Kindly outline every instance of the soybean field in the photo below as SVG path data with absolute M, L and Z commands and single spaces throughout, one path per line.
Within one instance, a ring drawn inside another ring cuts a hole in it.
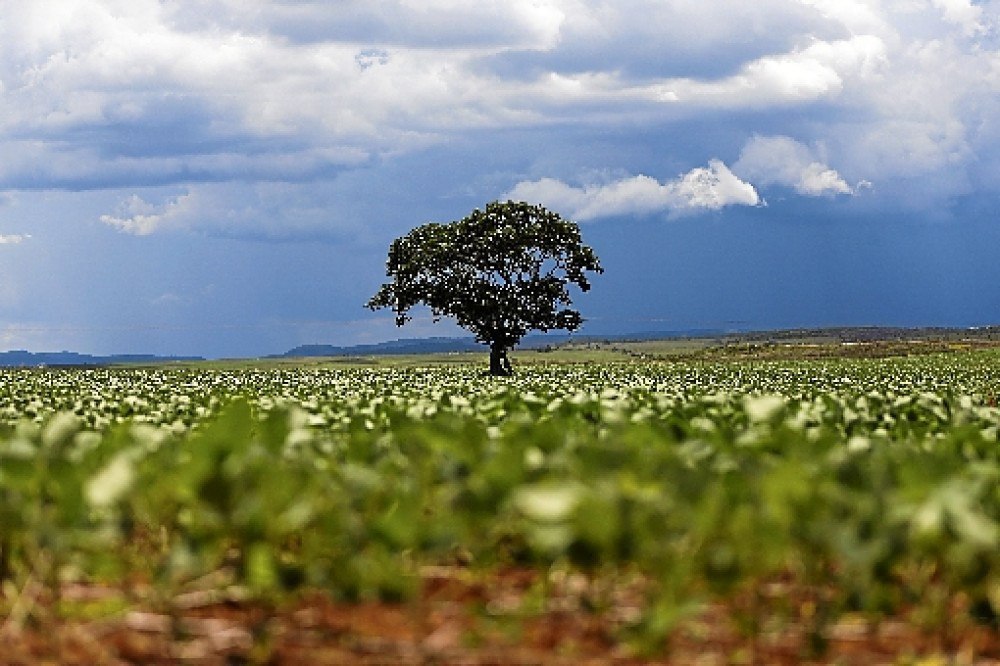
M 0 663 L 526 663 L 993 663 L 1000 658 L 1000 354 L 981 350 L 879 359 L 725 360 L 523 363 L 512 378 L 484 378 L 480 365 L 366 368 L 337 365 L 4 370 L 0 381 Z

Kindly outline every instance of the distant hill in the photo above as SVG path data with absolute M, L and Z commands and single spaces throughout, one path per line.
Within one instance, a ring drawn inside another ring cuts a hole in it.
M 101 366 L 125 364 L 139 364 L 205 360 L 201 357 L 162 356 L 137 354 L 98 356 L 67 351 L 55 352 L 40 352 L 36 353 L 23 350 L 0 352 L 0 367 L 76 366 Z
M 817 338 L 843 343 L 853 343 L 895 341 L 930 341 L 934 340 L 949 341 L 969 340 L 988 341 L 1000 341 L 1000 326 L 954 327 L 898 327 L 876 326 L 856 326 L 854 327 L 839 327 L 787 329 L 768 331 L 752 331 L 727 334 L 721 338 L 721 342 L 792 342 Z
M 417 354 L 440 353 L 485 352 L 487 348 L 470 337 L 432 337 L 421 339 L 401 339 L 379 343 L 342 346 L 317 344 L 303 345 L 271 358 L 293 358 Z M 718 331 L 698 330 L 679 332 L 657 332 L 623 335 L 574 335 L 562 334 L 542 335 L 538 334 L 526 336 L 516 348 L 521 349 L 536 349 L 565 344 L 571 342 L 581 343 L 603 341 L 611 341 L 668 339 L 682 337 L 712 337 L 724 334 Z
M 599 335 L 538 334 L 526 336 L 516 348 L 521 349 L 538 349 L 563 345 L 569 343 L 616 342 L 687 339 L 710 339 L 719 344 L 745 343 L 796 342 L 820 339 L 831 342 L 846 343 L 905 340 L 1000 340 L 1000 327 L 992 326 L 962 328 L 932 327 L 898 327 L 858 326 L 790 329 L 762 331 L 729 331 L 713 329 L 694 329 L 679 331 L 658 331 L 627 334 Z M 475 352 L 485 352 L 486 348 L 470 337 L 433 337 L 421 339 L 402 339 L 380 343 L 343 346 L 317 344 L 303 345 L 269 358 L 299 358 Z
M 482 351 L 484 347 L 471 338 L 433 337 L 424 339 L 403 339 L 379 343 L 344 346 L 317 344 L 301 345 L 275 357 L 280 358 L 357 356 L 380 355 L 398 355 Z
M 710 329 L 693 329 L 678 331 L 660 331 L 604 335 L 534 334 L 526 336 L 517 349 L 546 349 L 573 343 L 579 344 L 688 339 L 710 340 L 710 344 L 726 345 L 736 343 L 756 344 L 810 342 L 818 340 L 837 343 L 919 340 L 936 340 L 947 341 L 970 340 L 1000 342 L 1000 326 L 903 328 L 899 327 L 860 326 L 748 331 L 730 331 Z M 319 344 L 300 345 L 284 353 L 267 357 L 273 358 L 343 357 L 358 356 L 437 354 L 445 353 L 485 352 L 487 348 L 470 337 L 432 337 L 420 339 L 401 339 L 379 343 L 342 346 Z M 52 352 L 31 352 L 24 350 L 0 351 L 0 367 L 52 367 L 97 366 L 203 361 L 203 356 L 162 356 L 150 354 L 119 354 L 100 356 L 68 351 Z

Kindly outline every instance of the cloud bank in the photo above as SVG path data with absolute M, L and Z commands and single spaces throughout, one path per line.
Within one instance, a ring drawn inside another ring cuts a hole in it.
M 648 0 L 517 0 L 458 3 L 448 0 L 348 0 L 336 3 L 214 0 L 170 4 L 151 0 L 39 0 L 11 3 L 0 26 L 0 190 L 132 190 L 139 199 L 103 214 L 102 221 L 123 232 L 150 235 L 172 228 L 197 228 L 178 208 L 146 209 L 140 202 L 165 198 L 160 188 L 212 189 L 221 199 L 259 183 L 295 183 L 310 206 L 309 185 L 334 183 L 339 176 L 497 133 L 521 133 L 525 148 L 560 149 L 570 141 L 599 141 L 602 131 L 642 132 L 664 152 L 664 164 L 638 166 L 609 151 L 606 164 L 569 165 L 560 174 L 535 164 L 483 166 L 567 182 L 566 172 L 670 173 L 680 165 L 710 164 L 684 182 L 632 179 L 561 194 L 587 216 L 609 210 L 688 212 L 752 203 L 753 197 L 710 161 L 721 154 L 737 176 L 757 193 L 775 185 L 808 197 L 850 194 L 864 180 L 876 182 L 887 206 L 903 187 L 924 192 L 928 210 L 975 191 L 996 192 L 1000 141 L 995 100 L 1000 91 L 999 0 L 771 0 L 700 3 Z M 672 149 L 671 138 L 712 124 L 701 149 Z M 497 184 L 493 194 L 529 186 L 512 180 Z M 611 204 L 629 193 L 642 201 Z M 231 194 L 217 194 L 218 184 L 230 184 Z
M 696 168 L 672 180 L 662 183 L 647 175 L 637 175 L 610 182 L 573 186 L 559 179 L 547 178 L 520 182 L 504 195 L 508 198 L 536 202 L 565 212 L 575 219 L 583 221 L 632 215 L 643 216 L 662 214 L 672 216 L 719 210 L 728 206 L 758 206 L 766 204 L 757 187 L 781 186 L 790 188 L 799 195 L 810 197 L 854 195 L 873 186 L 870 182 L 863 180 L 852 186 L 835 170 L 825 163 L 818 148 L 811 148 L 787 136 L 765 136 L 755 135 L 745 144 L 738 160 L 731 169 L 718 159 L 710 160 L 707 167 Z
M 694 169 L 674 180 L 662 183 L 647 175 L 639 175 L 608 183 L 587 185 L 575 187 L 551 178 L 520 182 L 506 194 L 506 198 L 539 203 L 564 212 L 575 220 L 585 221 L 601 218 L 634 215 L 646 216 L 661 213 L 673 215 L 720 209 L 731 205 L 757 206 L 763 202 L 752 185 L 739 179 L 725 164 L 718 160 L 711 160 L 708 166 Z

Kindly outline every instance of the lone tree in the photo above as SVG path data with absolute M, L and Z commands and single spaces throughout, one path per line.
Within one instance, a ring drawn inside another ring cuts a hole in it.
M 593 250 L 582 243 L 578 225 L 541 206 L 515 201 L 494 202 L 456 222 L 423 224 L 392 243 L 388 251 L 387 275 L 390 279 L 366 304 L 372 310 L 390 307 L 395 311 L 397 327 L 406 324 L 410 308 L 422 302 L 431 309 L 435 322 L 443 316 L 454 317 L 459 325 L 473 333 L 477 341 L 490 346 L 490 375 L 510 375 L 512 371 L 507 354 L 529 330 L 577 330 L 584 320 L 579 312 L 573 309 L 568 287 L 572 283 L 584 292 L 591 289 L 585 271 L 604 272 Z

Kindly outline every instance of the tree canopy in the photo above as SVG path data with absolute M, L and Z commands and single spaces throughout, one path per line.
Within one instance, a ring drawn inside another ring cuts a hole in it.
M 398 327 L 410 320 L 409 309 L 421 303 L 429 307 L 436 321 L 443 316 L 454 317 L 459 325 L 472 333 L 478 341 L 491 347 L 491 374 L 509 374 L 510 366 L 506 354 L 531 330 L 577 330 L 584 320 L 579 312 L 571 308 L 570 284 L 585 292 L 590 289 L 587 272 L 603 273 L 595 252 L 583 243 L 578 225 L 539 205 L 510 201 L 495 201 L 455 222 L 423 224 L 393 242 L 388 251 L 387 275 L 390 279 L 366 304 L 370 309 L 393 308 Z

